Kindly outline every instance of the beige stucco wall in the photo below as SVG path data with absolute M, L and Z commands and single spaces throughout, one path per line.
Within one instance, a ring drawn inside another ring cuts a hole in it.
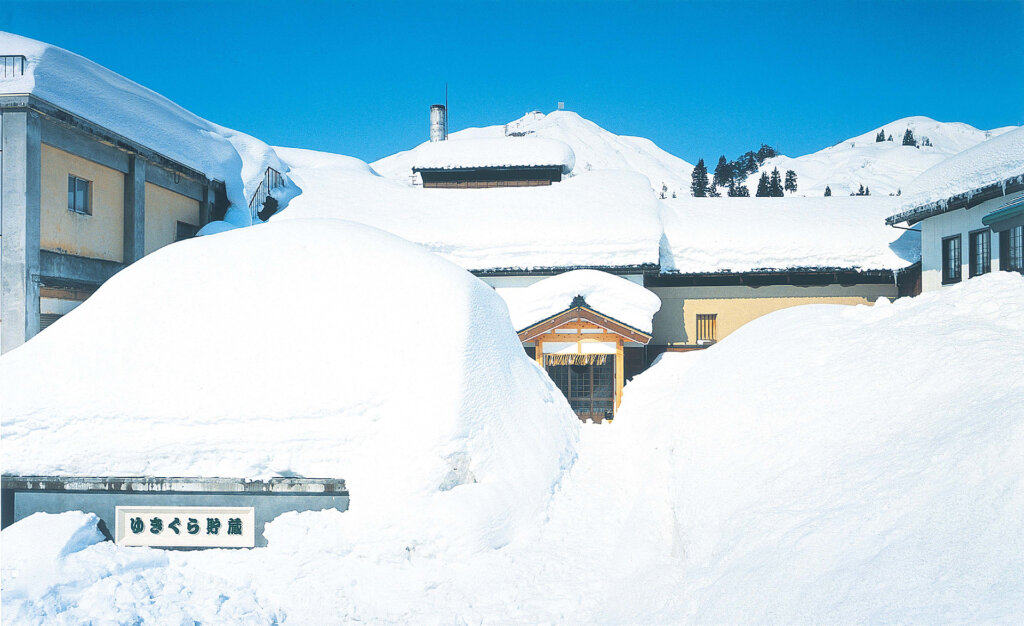
M 145 186 L 145 241 L 144 252 L 148 254 L 175 241 L 178 220 L 198 226 L 200 218 L 199 202 L 154 184 L 147 182 Z
M 124 190 L 124 175 L 118 171 L 43 144 L 41 150 L 40 248 L 47 250 L 62 252 L 85 257 L 121 262 L 123 258 Z M 90 181 L 92 216 L 68 211 L 67 187 L 69 174 Z
M 840 304 L 845 305 L 872 304 L 880 297 L 896 298 L 896 287 L 889 285 L 855 285 L 846 287 L 834 285 L 819 287 L 774 286 L 757 288 L 743 287 L 673 287 L 649 288 L 662 299 L 662 308 L 653 319 L 654 335 L 651 345 L 695 344 L 697 339 L 696 318 L 698 314 L 717 314 L 717 340 L 721 340 L 745 324 L 771 312 L 791 307 L 812 304 Z

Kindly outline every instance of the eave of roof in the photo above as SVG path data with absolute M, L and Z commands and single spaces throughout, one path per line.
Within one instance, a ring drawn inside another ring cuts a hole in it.
M 571 319 L 581 318 L 606 327 L 613 332 L 638 343 L 646 344 L 651 340 L 652 335 L 593 309 L 585 304 L 571 307 L 532 324 L 517 332 L 521 341 L 529 341 L 555 327 L 567 322 Z
M 963 208 L 971 208 L 991 199 L 1000 197 L 1024 190 L 1024 172 L 1012 177 L 961 193 L 948 198 L 916 206 L 886 218 L 886 224 L 893 225 L 905 222 L 911 226 L 930 217 Z
M 982 225 L 989 226 L 1004 221 L 1019 217 L 1024 216 L 1024 198 L 1020 198 L 982 217 Z

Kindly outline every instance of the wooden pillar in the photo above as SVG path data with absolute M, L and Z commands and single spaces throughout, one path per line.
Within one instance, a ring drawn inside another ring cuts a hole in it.
M 535 358 L 537 362 L 542 368 L 544 367 L 543 348 L 543 342 L 538 339 L 535 343 Z
M 624 347 L 622 339 L 617 339 L 616 344 L 615 369 L 615 409 L 617 410 L 621 402 L 624 383 Z

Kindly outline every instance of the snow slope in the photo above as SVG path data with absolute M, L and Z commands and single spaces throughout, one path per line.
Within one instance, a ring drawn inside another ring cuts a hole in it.
M 594 170 L 631 170 L 647 177 L 652 188 L 660 193 L 664 183 L 670 195 L 673 190 L 680 194 L 689 188 L 692 165 L 664 151 L 645 138 L 616 135 L 570 111 L 555 111 L 545 115 L 539 112 L 529 113 L 507 125 L 509 132 L 525 134 L 525 138 L 535 137 L 558 140 L 570 146 L 575 156 L 574 175 Z M 371 164 L 374 170 L 386 177 L 407 182 L 422 152 L 430 150 L 430 142 L 426 142 L 415 148 L 381 159 Z M 480 128 L 470 128 L 449 134 L 448 142 L 485 138 L 506 138 L 506 126 L 498 125 Z M 514 141 L 520 137 L 507 137 L 508 142 Z
M 543 279 L 527 287 L 517 288 L 501 288 L 495 289 L 506 302 L 515 329 L 519 331 L 535 323 L 568 309 L 577 296 L 582 296 L 590 307 L 601 313 L 647 333 L 651 333 L 653 316 L 661 308 L 661 301 L 657 295 L 638 284 L 621 277 L 595 270 L 574 270 Z
M 884 221 L 897 205 L 896 198 L 835 196 L 827 198 L 727 198 L 703 198 L 683 197 L 661 201 L 661 219 L 665 233 L 661 256 L 662 271 L 689 273 L 729 271 L 736 272 L 772 269 L 833 268 L 872 270 L 904 268 L 920 259 L 920 233 L 895 230 L 886 226 Z
M 848 195 L 857 191 L 862 184 L 870 188 L 872 195 L 887 195 L 902 190 L 905 194 L 906 188 L 916 176 L 953 155 L 1015 128 L 1007 127 L 984 131 L 966 124 L 941 122 L 922 116 L 914 116 L 897 120 L 814 153 L 798 157 L 779 156 L 766 160 L 759 170 L 748 177 L 746 184 L 753 195 L 761 172 L 770 172 L 777 167 L 782 175 L 790 168 L 796 172 L 798 180 L 798 196 L 821 197 L 827 185 L 834 195 Z M 909 127 L 919 142 L 926 136 L 933 145 L 917 148 L 902 145 L 903 134 Z M 880 129 L 893 136 L 893 141 L 876 143 L 875 137 Z
M 25 73 L 0 78 L 0 94 L 32 94 L 205 174 L 226 184 L 229 199 L 236 209 L 230 217 L 238 224 L 249 224 L 248 200 L 256 190 L 267 167 L 274 167 L 287 178 L 287 168 L 272 149 L 260 140 L 201 118 L 160 95 L 87 59 L 61 48 L 17 35 L 0 31 L 0 49 L 5 54 L 22 54 L 28 59 Z
M 302 218 L 341 218 L 375 226 L 419 244 L 465 268 L 475 270 L 577 266 L 625 266 L 657 263 L 660 232 L 657 200 L 643 176 L 630 171 L 591 171 L 549 186 L 517 188 L 463 189 L 426 189 L 376 175 L 375 171 L 359 159 L 300 149 L 276 148 L 291 168 L 294 181 L 304 191 L 270 221 L 274 222 Z
M 15 525 L 2 532 L 5 555 L 9 541 L 27 541 L 55 571 L 36 591 L 14 595 L 5 576 L 3 606 L 6 619 L 22 622 L 134 621 L 219 623 L 240 620 L 305 624 L 345 621 L 407 623 L 1016 623 L 1024 610 L 1024 410 L 1024 330 L 1024 277 L 995 272 L 933 293 L 870 307 L 816 305 L 787 309 L 757 319 L 705 352 L 667 355 L 627 386 L 621 411 L 612 425 L 585 425 L 579 442 L 558 436 L 579 457 L 543 511 L 527 511 L 510 541 L 496 549 L 463 552 L 424 549 L 424 543 L 375 541 L 352 530 L 369 494 L 354 487 L 352 511 L 286 514 L 271 524 L 267 549 L 176 552 L 93 544 L 59 558 L 68 536 L 34 536 Z M 515 479 L 534 476 L 540 460 L 546 477 L 564 448 L 549 441 L 562 419 L 547 411 L 541 417 L 522 412 L 508 427 L 473 459 L 480 463 L 519 454 Z M 489 498 L 473 498 L 473 485 L 464 485 L 418 502 L 443 519 L 437 539 L 482 544 L 487 529 L 455 523 L 435 507 L 465 494 L 464 514 L 489 506 Z M 368 439 L 359 458 L 383 455 L 376 467 L 386 469 L 404 453 L 416 459 L 426 444 L 410 439 Z M 436 474 L 412 462 L 400 477 L 416 485 L 430 484 Z M 423 512 L 405 500 L 393 523 L 423 522 Z M 545 453 L 523 450 L 527 439 Z M 533 493 L 513 484 L 514 497 Z M 478 386 L 475 392 L 489 398 L 492 390 Z

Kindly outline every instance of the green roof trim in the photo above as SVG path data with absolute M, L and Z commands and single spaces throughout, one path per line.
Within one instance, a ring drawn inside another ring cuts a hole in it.
M 1003 207 L 985 215 L 982 219 L 982 224 L 986 226 L 992 226 L 993 224 L 1017 217 L 1024 216 L 1024 198 L 1021 198 Z

